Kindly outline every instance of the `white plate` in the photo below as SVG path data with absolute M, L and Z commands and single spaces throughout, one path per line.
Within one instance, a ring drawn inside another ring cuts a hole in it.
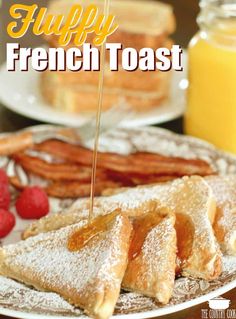
M 62 112 L 55 110 L 45 103 L 42 98 L 39 91 L 39 81 L 40 73 L 32 70 L 28 72 L 7 72 L 5 63 L 0 70 L 0 99 L 7 108 L 21 115 L 43 122 L 78 127 L 84 124 L 89 118 L 89 117 Z M 171 96 L 169 101 L 151 111 L 135 115 L 129 119 L 122 122 L 122 126 L 131 127 L 155 124 L 159 124 L 177 118 L 183 114 L 185 105 L 186 72 L 186 67 L 184 67 L 184 72 L 173 72 L 173 78 L 171 86 Z M 186 54 L 184 54 L 183 64 L 186 66 Z
M 118 153 L 128 153 L 136 150 L 143 151 L 156 152 L 170 156 L 178 156 L 188 158 L 201 158 L 207 161 L 221 174 L 236 173 L 236 157 L 219 151 L 214 147 L 207 143 L 195 138 L 175 134 L 163 129 L 148 127 L 134 129 L 118 129 L 103 136 L 100 141 L 100 150 L 117 152 Z M 236 257 L 223 257 L 224 270 L 221 276 L 216 280 L 208 282 L 207 281 L 187 278 L 176 279 L 173 297 L 168 305 L 162 306 L 150 298 L 133 293 L 122 293 L 116 307 L 115 319 L 137 319 L 157 317 L 176 312 L 199 304 L 221 295 L 230 290 L 236 288 Z M 37 319 L 87 318 L 66 302 L 59 295 L 50 293 L 39 292 L 16 282 L 0 276 L 0 314 L 23 319 L 39 318 Z M 15 242 L 19 240 L 21 232 L 26 226 L 28 222 L 17 218 L 17 225 L 13 232 L 2 243 L 7 244 Z M 52 200 L 51 203 L 54 211 L 65 206 L 65 202 Z M 12 163 L 6 158 L 0 158 L 0 167 L 12 167 Z M 35 132 L 45 130 L 54 130 L 52 126 L 37 126 L 33 128 Z

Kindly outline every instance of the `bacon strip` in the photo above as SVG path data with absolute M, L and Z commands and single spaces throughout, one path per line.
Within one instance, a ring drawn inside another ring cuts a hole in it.
M 45 189 L 45 190 L 49 196 L 55 197 L 63 199 L 64 198 L 77 198 L 88 197 L 90 194 L 91 188 L 91 184 L 89 183 L 83 184 L 76 182 L 71 182 L 65 183 L 59 182 L 55 182 L 51 184 Z M 115 182 L 109 181 L 102 181 L 96 183 L 95 192 L 95 196 L 97 196 L 101 195 L 104 190 L 108 188 L 110 189 L 114 188 L 118 188 L 122 186 L 121 184 Z
M 67 198 L 75 199 L 84 197 L 88 197 L 90 195 L 91 187 L 91 183 L 81 183 L 76 181 L 66 182 L 60 181 L 55 182 L 51 182 L 48 186 L 44 188 L 45 192 L 50 196 L 62 199 L 69 199 Z M 95 192 L 95 196 L 99 196 L 107 189 L 114 189 L 119 188 L 123 185 L 119 183 L 111 181 L 101 181 L 96 183 Z M 28 185 L 23 185 L 17 176 L 15 176 L 10 178 L 10 182 L 12 186 L 21 191 Z
M 91 168 L 77 165 L 79 164 L 65 163 L 61 164 L 53 163 L 49 163 L 39 158 L 27 155 L 23 153 L 19 153 L 12 156 L 16 163 L 20 164 L 26 171 L 34 174 L 49 180 L 57 181 L 60 180 L 66 180 L 86 182 L 91 182 Z M 97 169 L 97 180 L 103 180 L 108 178 L 106 172 L 101 169 Z
M 204 176 L 214 174 L 214 172 L 208 163 L 202 160 L 196 159 L 196 160 L 171 157 L 166 157 L 161 155 L 148 153 L 138 153 L 125 156 L 111 153 L 99 153 L 98 158 L 98 168 L 101 168 L 116 172 L 131 174 L 140 174 L 140 172 L 144 175 L 169 175 L 179 177 L 189 175 L 197 175 Z M 35 146 L 36 149 L 45 152 L 55 155 L 68 161 L 88 166 L 92 166 L 92 151 L 82 147 L 69 144 L 60 141 L 50 140 Z
M 114 181 L 119 182 L 124 186 L 129 187 L 147 184 L 151 184 L 165 182 L 178 178 L 178 176 L 174 175 L 157 175 L 149 174 L 151 175 L 133 174 L 127 173 L 127 174 L 115 172 L 113 171 L 107 171 L 108 179 Z

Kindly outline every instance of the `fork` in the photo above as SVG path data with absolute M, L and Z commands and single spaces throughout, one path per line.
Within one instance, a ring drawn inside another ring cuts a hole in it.
M 34 144 L 38 144 L 50 139 L 54 139 L 68 143 L 73 144 L 83 144 L 90 140 L 94 137 L 96 128 L 96 119 L 92 118 L 82 126 L 78 128 L 69 128 L 57 126 L 53 128 L 51 127 L 41 127 L 44 129 L 38 131 L 34 129 L 25 129 L 15 134 L 8 134 L 0 138 L 0 156 L 5 156 L 10 155 L 17 152 L 22 151 L 33 146 Z M 101 123 L 100 134 L 106 133 L 106 132 L 119 126 L 122 121 L 134 113 L 131 111 L 130 106 L 122 100 L 119 103 L 108 110 L 101 115 Z

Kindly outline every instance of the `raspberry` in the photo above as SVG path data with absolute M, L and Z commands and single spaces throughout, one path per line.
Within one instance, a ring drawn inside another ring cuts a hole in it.
M 11 232 L 14 227 L 16 222 L 15 220 L 15 216 L 10 212 L 0 209 L 0 238 L 4 238 L 5 237 Z
M 39 219 L 44 216 L 48 214 L 49 210 L 49 201 L 47 195 L 40 187 L 35 186 L 33 187 L 29 187 L 25 188 L 25 189 L 18 198 L 16 202 L 16 208 L 18 215 L 24 219 Z
M 3 184 L 9 186 L 9 183 L 8 178 L 4 170 L 0 169 L 0 185 Z
M 10 198 L 9 185 L 8 178 L 5 172 L 5 171 L 0 169 L 0 209 L 3 209 L 8 210 L 10 205 Z

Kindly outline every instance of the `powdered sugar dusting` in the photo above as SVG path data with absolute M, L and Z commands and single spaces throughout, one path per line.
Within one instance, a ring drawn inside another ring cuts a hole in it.
M 197 298 L 210 292 L 215 291 L 224 285 L 231 282 L 236 284 L 236 257 L 223 256 L 224 271 L 220 278 L 214 281 L 207 282 L 207 281 L 188 278 L 181 278 L 176 280 L 175 283 L 173 295 L 169 304 L 165 306 L 162 305 L 153 299 L 136 293 L 126 293 L 122 292 L 116 306 L 115 314 L 123 314 L 140 313 L 146 311 L 152 311 L 171 306 L 183 303 L 189 300 Z M 9 279 L 0 276 L 0 306 L 23 311 L 37 312 L 39 314 L 64 315 L 82 318 L 86 318 L 79 309 L 72 306 L 58 295 L 53 293 L 40 292 Z
M 220 244 L 222 249 L 225 253 L 232 254 L 236 254 L 236 175 L 229 175 L 224 177 L 216 177 L 218 176 L 207 177 L 206 180 L 212 189 L 217 202 L 218 208 L 215 223 L 215 230 L 217 238 Z
M 182 213 L 189 217 L 194 227 L 193 253 L 188 261 L 189 264 L 195 265 L 195 268 L 191 270 L 196 274 L 198 271 L 200 277 L 203 272 L 207 279 L 214 273 L 214 260 L 220 257 L 220 250 L 215 238 L 214 233 L 209 218 L 209 213 L 212 207 L 213 197 L 212 191 L 203 178 L 195 176 L 175 180 L 174 182 L 144 187 L 132 188 L 112 196 L 95 198 L 94 203 L 95 207 L 94 216 L 102 215 L 106 214 L 112 210 L 119 208 L 125 213 L 130 216 L 135 216 L 140 215 L 151 210 L 157 210 L 161 208 L 172 209 L 174 213 Z M 69 221 L 71 216 L 78 215 L 78 221 L 88 218 L 89 199 L 79 199 L 66 214 Z M 204 264 L 206 253 L 208 257 L 208 265 Z
M 144 280 L 151 283 L 152 277 L 157 268 L 160 276 L 156 281 L 163 281 L 162 275 L 165 274 L 164 282 L 170 287 L 174 284 L 175 272 L 176 241 L 174 229 L 174 225 L 175 219 L 171 216 L 165 218 L 155 227 L 148 234 L 143 246 L 142 250 L 144 258 L 146 262 L 146 271 L 143 275 L 147 278 Z M 161 289 L 165 289 L 164 285 Z M 149 278 L 147 277 L 152 276 Z
M 123 262 L 126 258 L 122 253 L 119 242 L 120 235 L 122 224 L 122 216 L 117 216 L 113 222 L 110 231 L 101 234 L 90 241 L 88 245 L 76 252 L 69 252 L 67 245 L 68 237 L 81 225 L 75 225 L 64 228 L 58 231 L 40 235 L 21 242 L 16 245 L 6 246 L 3 251 L 6 257 L 3 267 L 6 265 L 6 275 L 8 271 L 20 273 L 19 278 L 26 273 L 28 282 L 33 285 L 42 289 L 59 292 L 60 294 L 69 297 L 71 295 L 70 299 L 75 301 L 77 296 L 95 294 L 106 290 L 119 291 L 122 278 L 117 275 L 114 269 L 118 264 Z
M 104 214 L 108 211 L 114 209 L 119 208 L 124 211 L 128 214 L 132 216 L 133 214 L 137 215 L 137 209 L 140 209 L 140 214 L 150 211 L 150 201 L 154 200 L 157 205 L 159 199 L 167 192 L 169 193 L 169 187 L 165 184 L 161 184 L 157 186 L 144 187 L 140 187 L 129 189 L 123 192 L 107 197 L 99 197 L 95 198 L 94 204 L 97 209 L 95 212 L 95 216 L 98 214 Z M 71 207 L 71 211 L 75 211 L 75 210 L 79 212 L 83 211 L 82 214 L 86 213 L 85 209 L 87 209 L 89 204 L 89 200 L 85 199 L 80 199 Z M 87 217 L 83 215 L 82 218 Z
M 229 274 L 229 275 L 234 273 L 236 269 L 236 256 L 223 256 L 223 271 L 225 274 Z
M 96 213 L 101 214 L 106 214 L 111 209 L 119 208 L 130 216 L 135 215 L 142 214 L 149 211 L 152 206 L 156 208 L 171 208 L 174 213 L 179 212 L 189 216 L 194 226 L 195 234 L 194 232 L 193 253 L 190 260 L 191 264 L 197 265 L 195 271 L 199 268 L 199 274 L 205 269 L 206 275 L 214 272 L 214 259 L 220 256 L 219 248 L 215 238 L 211 224 L 209 220 L 209 212 L 211 208 L 213 199 L 213 195 L 209 187 L 202 177 L 187 177 L 186 178 L 178 179 L 171 183 L 163 184 L 152 186 L 134 188 L 108 197 L 100 197 L 95 199 L 94 203 L 97 208 Z M 88 207 L 89 201 L 81 199 L 76 202 L 72 208 L 72 212 L 78 211 L 78 219 L 86 216 L 80 216 L 81 212 L 85 213 L 84 209 Z M 201 254 L 208 254 L 209 265 L 203 265 L 204 259 Z

